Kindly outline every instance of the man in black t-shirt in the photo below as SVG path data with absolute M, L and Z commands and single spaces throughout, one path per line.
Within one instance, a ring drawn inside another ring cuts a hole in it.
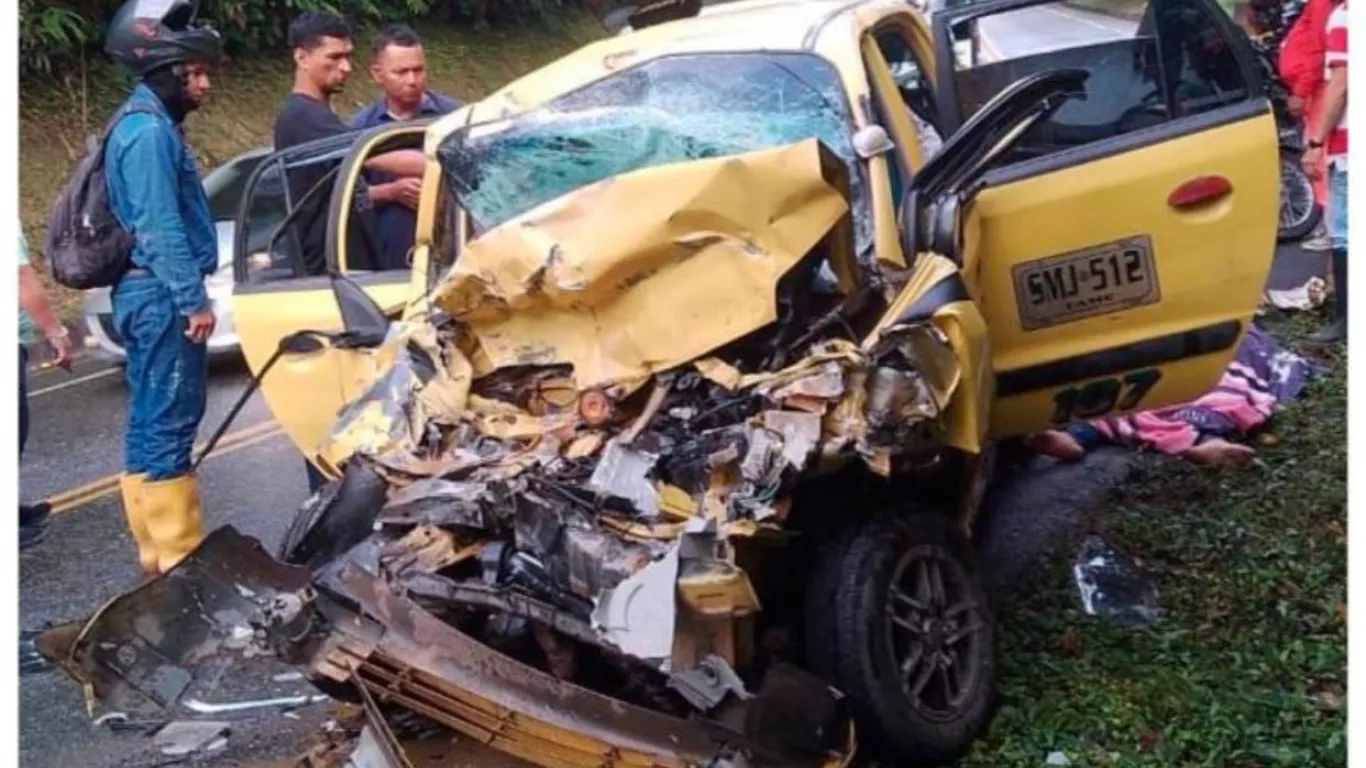
M 347 133 L 352 129 L 331 109 L 330 98 L 343 90 L 352 70 L 353 34 L 348 22 L 333 13 L 311 13 L 301 14 L 289 27 L 289 41 L 295 66 L 295 85 L 277 113 L 274 128 L 274 149 L 278 151 L 319 139 Z M 366 169 L 383 171 L 396 180 L 367 187 L 362 204 L 401 204 L 416 210 L 424 164 L 424 156 L 416 150 L 400 150 L 377 156 L 365 163 Z M 298 215 L 296 227 L 302 247 L 305 270 L 312 275 L 324 274 L 328 268 L 325 250 L 327 210 L 331 197 L 330 186 L 318 192 Z M 320 164 L 315 167 L 291 170 L 288 181 L 291 199 L 295 205 L 326 176 L 333 166 Z M 352 255 L 356 262 L 353 268 L 365 268 L 364 257 L 368 249 L 358 247 Z
M 331 110 L 330 98 L 343 90 L 351 72 L 353 44 L 350 26 L 339 16 L 329 13 L 304 13 L 289 26 L 289 41 L 295 66 L 295 85 L 278 112 L 274 127 L 274 147 L 276 151 L 352 131 L 347 124 Z M 425 159 L 421 151 L 399 150 L 370 158 L 364 168 L 385 173 L 396 181 L 366 187 L 359 204 L 399 203 L 416 210 Z M 327 211 L 331 196 L 331 184 L 318 192 L 299 214 L 295 228 L 299 236 L 305 271 L 310 275 L 325 275 L 329 268 L 325 250 Z M 290 196 L 295 205 L 333 169 L 329 164 L 291 170 L 288 180 Z M 348 247 L 348 267 L 353 270 L 374 267 L 365 262 L 368 248 Z M 316 492 L 326 481 L 311 462 L 306 462 L 310 492 Z M 349 245 L 358 242 L 347 233 Z

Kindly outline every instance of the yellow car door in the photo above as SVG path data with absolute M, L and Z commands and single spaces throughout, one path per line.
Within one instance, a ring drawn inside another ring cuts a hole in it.
M 253 375 L 259 375 L 285 339 L 301 330 L 342 331 L 342 317 L 333 291 L 331 274 L 343 275 L 360 286 L 390 315 L 398 315 L 409 297 L 410 269 L 379 271 L 362 268 L 373 262 L 373 253 L 362 253 L 378 246 L 362 182 L 364 161 L 386 150 L 420 147 L 426 124 L 403 124 L 321 140 L 280 152 L 263 161 L 248 182 L 238 220 L 233 315 L 244 356 Z M 273 416 L 294 443 L 310 460 L 343 404 L 358 391 L 368 371 L 368 354 L 364 350 L 338 349 L 304 339 L 282 355 L 261 380 L 261 391 Z M 308 259 L 310 247 L 321 250 L 326 263 L 321 270 Z M 296 180 L 307 179 L 306 189 Z
M 1026 76 L 1068 68 L 1086 73 L 1084 92 L 1021 134 L 968 188 L 962 226 L 972 246 L 959 255 L 966 282 L 988 323 L 996 383 L 990 430 L 997 437 L 1016 435 L 1084 419 L 1187 401 L 1212 388 L 1227 365 L 1258 304 L 1273 258 L 1278 205 L 1278 156 L 1275 124 L 1247 40 L 1212 0 L 1010 0 L 962 6 L 934 14 L 938 124 L 946 136 L 956 132 L 1002 89 Z

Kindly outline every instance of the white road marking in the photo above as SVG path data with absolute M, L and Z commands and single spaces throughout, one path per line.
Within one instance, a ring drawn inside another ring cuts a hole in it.
M 121 373 L 123 369 L 119 367 L 111 367 L 92 373 L 29 392 L 28 399 L 32 399 L 40 395 L 58 391 L 104 377 Z

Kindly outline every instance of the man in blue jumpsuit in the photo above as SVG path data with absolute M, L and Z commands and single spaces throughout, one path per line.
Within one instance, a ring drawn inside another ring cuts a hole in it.
M 208 68 L 221 57 L 221 41 L 214 29 L 194 23 L 195 3 L 190 0 L 130 0 L 118 12 L 108 30 L 106 52 L 138 80 L 106 144 L 106 174 L 111 207 L 117 220 L 135 238 L 130 268 L 112 290 L 114 322 L 125 342 L 130 406 L 125 441 L 125 473 L 121 479 L 122 500 L 144 573 L 163 573 L 198 546 L 204 537 L 196 479 L 190 472 L 192 450 L 206 404 L 207 368 L 206 343 L 216 323 L 203 281 L 217 269 L 218 258 L 214 225 L 195 159 L 185 141 L 182 125 L 186 115 L 201 104 L 209 89 Z

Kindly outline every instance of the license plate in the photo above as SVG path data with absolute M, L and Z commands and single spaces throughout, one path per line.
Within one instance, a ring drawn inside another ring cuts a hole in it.
M 1034 330 L 1158 302 L 1160 295 L 1150 236 L 1143 235 L 1017 265 L 1013 269 L 1014 286 L 1023 330 Z

